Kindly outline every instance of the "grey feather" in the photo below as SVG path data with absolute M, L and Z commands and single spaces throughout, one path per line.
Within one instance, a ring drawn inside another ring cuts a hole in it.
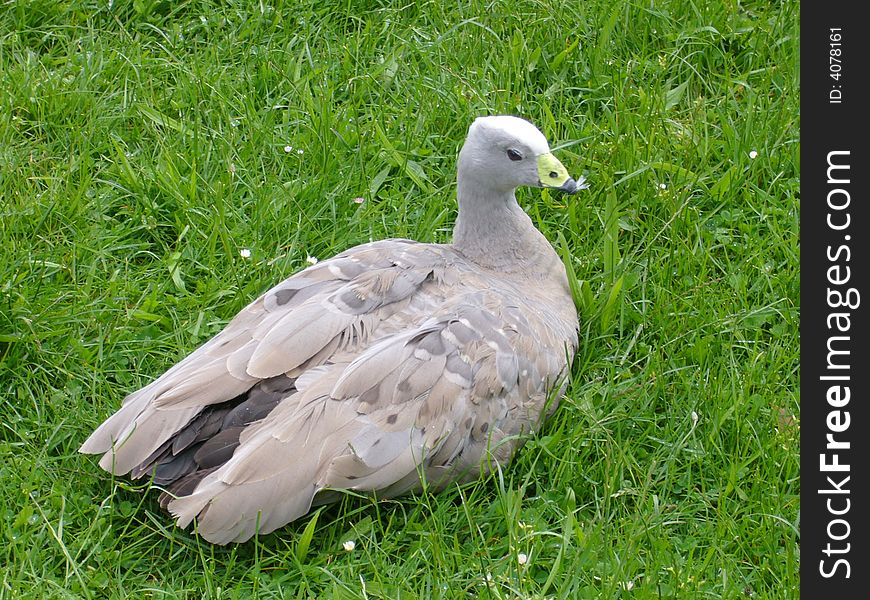
M 337 489 L 350 489 L 390 496 L 421 488 L 423 477 L 433 490 L 470 479 L 508 462 L 526 434 L 539 426 L 550 396 L 563 393 L 568 363 L 577 346 L 577 317 L 560 257 L 515 202 L 514 187 L 539 184 L 534 159 L 522 164 L 505 161 L 503 147 L 517 147 L 530 157 L 548 152 L 546 140 L 530 123 L 507 116 L 475 120 L 460 154 L 457 187 L 459 213 L 452 244 L 429 244 L 395 238 L 357 246 L 295 274 L 251 302 L 217 335 L 150 384 L 133 394 L 82 444 L 81 452 L 101 454 L 100 466 L 119 475 L 150 476 L 166 488 L 159 502 L 184 527 L 196 520 L 199 535 L 217 544 L 240 542 L 274 530 L 305 514 L 312 505 L 338 499 Z

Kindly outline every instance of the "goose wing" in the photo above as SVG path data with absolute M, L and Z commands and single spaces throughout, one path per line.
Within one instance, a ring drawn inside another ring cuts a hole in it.
M 322 490 L 349 489 L 391 496 L 419 487 L 422 478 L 438 489 L 453 480 L 475 477 L 492 462 L 505 464 L 520 442 L 519 434 L 536 426 L 573 350 L 571 335 L 564 339 L 541 319 L 529 318 L 520 302 L 509 304 L 497 289 L 460 294 L 445 301 L 442 307 L 422 323 L 383 338 L 353 356 L 335 354 L 335 361 L 311 368 L 296 379 L 296 391 L 282 400 L 269 416 L 245 430 L 231 459 L 203 479 L 193 493 L 170 501 L 167 507 L 183 527 L 197 517 L 199 533 L 214 543 L 245 541 L 256 532 L 267 533 L 305 514 Z
M 396 328 L 414 320 L 413 311 L 408 311 L 409 299 L 422 289 L 438 268 L 446 264 L 442 247 L 403 240 L 386 240 L 356 247 L 302 271 L 269 290 L 246 307 L 218 334 L 150 384 L 126 397 L 120 409 L 93 432 L 80 448 L 83 453 L 104 454 L 99 465 L 116 474 L 125 474 L 142 462 L 210 405 L 218 404 L 240 396 L 262 381 L 281 374 L 297 377 L 310 368 L 326 362 L 337 352 L 352 353 L 386 331 L 381 325 L 386 321 L 396 321 L 391 327 Z

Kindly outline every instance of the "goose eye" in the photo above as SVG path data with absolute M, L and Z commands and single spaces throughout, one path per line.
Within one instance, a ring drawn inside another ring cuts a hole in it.
M 518 151 L 512 148 L 507 150 L 507 155 L 511 161 L 519 161 L 523 159 L 522 154 Z

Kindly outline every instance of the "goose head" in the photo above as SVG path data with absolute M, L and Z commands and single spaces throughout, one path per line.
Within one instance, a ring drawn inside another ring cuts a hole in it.
M 477 187 L 501 193 L 510 192 L 521 186 L 549 188 L 572 194 L 588 186 L 582 176 L 579 180 L 572 179 L 562 164 L 551 152 L 546 137 L 531 123 L 518 117 L 502 115 L 479 117 L 470 126 L 466 140 L 459 154 L 459 177 Z

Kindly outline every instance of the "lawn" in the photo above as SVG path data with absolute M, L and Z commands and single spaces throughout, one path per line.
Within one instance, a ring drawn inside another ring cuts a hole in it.
M 799 2 L 508 0 L 504 2 L 271 1 L 11 1 L 0 13 L 0 598 L 797 598 L 799 594 Z M 523 115 L 541 127 L 572 176 L 586 175 L 592 187 L 575 197 L 522 188 L 518 200 L 563 255 L 575 277 L 581 344 L 566 397 L 556 414 L 505 469 L 464 487 L 381 502 L 353 496 L 242 546 L 215 547 L 172 525 L 147 482 L 112 478 L 76 448 L 122 400 L 213 335 L 252 298 L 310 262 L 374 238 L 399 237 L 446 243 L 455 217 L 455 158 L 471 120 L 489 112 Z

